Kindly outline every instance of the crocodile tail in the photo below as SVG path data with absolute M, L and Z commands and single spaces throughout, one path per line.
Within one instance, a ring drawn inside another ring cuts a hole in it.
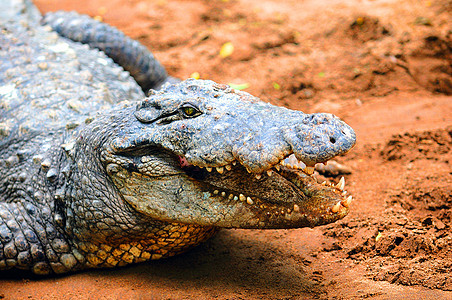
M 67 12 L 59 11 L 57 12 L 47 13 L 43 18 L 41 23 L 49 26 L 60 35 L 74 41 L 89 45 L 92 48 L 96 48 L 102 51 L 114 61 L 128 71 L 135 80 L 140 86 L 145 93 L 150 89 L 157 89 L 169 80 L 167 73 L 164 68 L 147 48 L 138 42 L 129 38 L 116 28 L 93 19 L 86 15 L 81 15 L 75 12 Z

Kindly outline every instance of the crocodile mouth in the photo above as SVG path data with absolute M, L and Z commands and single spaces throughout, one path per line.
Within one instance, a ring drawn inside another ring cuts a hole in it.
M 202 211 L 213 209 L 221 214 L 231 208 L 237 214 L 251 214 L 258 223 L 237 223 L 233 220 L 224 223 L 213 221 L 210 225 L 225 227 L 256 228 L 285 228 L 312 227 L 333 222 L 346 216 L 353 198 L 345 191 L 345 181 L 342 177 L 336 185 L 326 181 L 319 183 L 313 174 L 314 166 L 308 167 L 296 159 L 294 155 L 289 155 L 259 174 L 253 173 L 237 160 L 219 167 L 197 166 L 189 163 L 186 158 L 163 149 L 145 146 L 114 154 L 108 156 L 106 169 L 125 197 L 143 212 L 154 214 L 154 209 L 149 208 L 150 201 L 146 191 L 155 190 L 157 185 L 163 195 L 173 194 L 175 205 L 180 205 L 180 197 L 201 197 L 207 203 L 192 205 L 202 207 Z M 169 190 L 180 181 L 184 182 L 173 193 Z M 197 192 L 193 194 L 185 187 L 187 183 Z M 125 172 L 123 176 L 119 176 L 121 168 Z M 162 209 L 158 216 L 166 214 Z M 193 204 L 187 202 L 186 207 Z M 187 196 L 181 195 L 187 192 Z
M 306 221 L 307 226 L 315 226 L 332 222 L 347 215 L 348 209 L 354 199 L 345 189 L 345 180 L 343 176 L 336 185 L 327 181 L 319 183 L 314 175 L 315 166 L 306 166 L 303 162 L 298 161 L 292 153 L 259 175 L 251 172 L 239 163 L 235 161 L 222 167 L 200 167 L 189 164 L 184 157 L 178 156 L 180 165 L 187 175 L 208 185 L 207 189 L 215 196 L 222 198 L 226 202 L 235 203 L 240 202 L 256 212 L 263 223 L 273 224 L 277 227 L 283 226 L 287 228 L 291 227 L 292 215 L 303 215 Z

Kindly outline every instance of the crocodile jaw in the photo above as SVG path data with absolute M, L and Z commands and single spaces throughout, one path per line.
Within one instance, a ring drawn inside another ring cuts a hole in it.
M 171 175 L 156 176 L 122 168 L 117 165 L 107 167 L 110 176 L 123 197 L 134 209 L 153 219 L 162 221 L 232 228 L 289 228 L 312 227 L 333 222 L 347 215 L 351 199 L 345 196 L 343 181 L 337 186 L 320 184 L 312 177 L 282 161 L 286 166 L 275 166 L 272 172 L 257 176 L 248 172 L 245 167 L 238 164 L 227 169 L 210 172 L 204 169 L 190 165 L 182 158 L 176 158 L 170 163 L 160 167 L 171 171 Z

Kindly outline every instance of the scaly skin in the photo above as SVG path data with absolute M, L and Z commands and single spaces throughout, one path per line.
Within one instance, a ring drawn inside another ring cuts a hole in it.
M 80 15 L 74 12 L 60 12 L 49 13 L 44 16 L 41 22 L 42 24 L 51 26 L 59 35 L 84 44 L 88 44 L 92 48 L 96 48 L 101 50 L 127 71 L 129 71 L 136 81 L 146 93 L 151 88 L 159 87 L 168 81 L 172 82 L 174 79 L 168 76 L 164 68 L 145 47 L 138 42 L 127 37 L 121 32 L 105 23 L 99 22 L 85 15 Z
M 171 256 L 185 251 L 210 237 L 220 228 L 294 228 L 320 225 L 335 221 L 347 215 L 350 199 L 341 195 L 343 188 L 320 184 L 300 170 L 280 165 L 291 154 L 309 166 L 347 152 L 355 144 L 355 134 L 349 126 L 331 114 L 308 114 L 270 105 L 250 95 L 210 81 L 187 80 L 175 85 L 165 84 L 160 91 L 151 91 L 147 99 L 135 81 L 103 53 L 60 37 L 38 24 L 39 17 L 33 6 L 25 0 L 14 0 L 18 7 L 2 2 L 0 8 L 2 12 L 0 46 L 0 270 L 15 268 L 32 271 L 37 274 L 61 273 L 96 267 L 113 267 Z

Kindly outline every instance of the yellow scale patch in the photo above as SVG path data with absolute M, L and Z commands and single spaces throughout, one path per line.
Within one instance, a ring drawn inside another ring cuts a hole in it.
M 172 256 L 184 252 L 211 237 L 217 230 L 211 227 L 205 227 L 173 223 L 156 232 L 154 237 L 135 242 L 124 244 L 114 245 L 103 244 L 97 245 L 91 242 L 83 242 L 79 244 L 79 250 L 85 253 L 87 267 L 106 267 L 123 266 L 128 264 L 141 262 L 149 260 L 154 260 Z

